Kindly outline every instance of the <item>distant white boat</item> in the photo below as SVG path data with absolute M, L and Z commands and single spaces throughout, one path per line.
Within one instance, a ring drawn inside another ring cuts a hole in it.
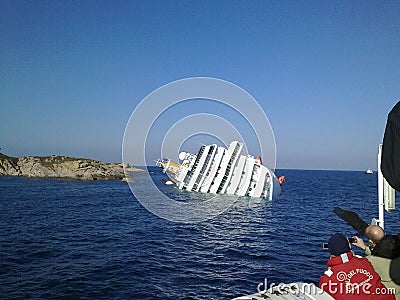
M 174 176 L 173 181 L 179 189 L 198 192 L 220 194 L 227 194 L 263 198 L 271 200 L 274 194 L 279 194 L 281 190 L 281 186 L 285 180 L 284 176 L 277 178 L 271 170 L 262 164 L 261 158 L 257 157 L 241 155 L 243 144 L 233 140 L 227 149 L 214 144 L 201 146 L 197 154 L 182 152 L 179 155 L 180 164 L 172 162 L 171 160 L 166 158 L 159 160 L 155 163 L 165 171 L 170 173 Z
M 365 172 L 365 174 L 373 174 L 373 171 L 371 169 L 367 169 Z

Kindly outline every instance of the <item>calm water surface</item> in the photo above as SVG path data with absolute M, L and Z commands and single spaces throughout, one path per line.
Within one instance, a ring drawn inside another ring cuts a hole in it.
M 324 271 L 328 254 L 321 246 L 333 232 L 339 231 L 349 236 L 356 233 L 332 212 L 334 205 L 352 209 L 368 222 L 378 215 L 376 174 L 366 176 L 363 172 L 278 170 L 276 175 L 285 175 L 287 179 L 282 194 L 271 203 L 265 202 L 249 204 L 249 200 L 245 198 L 215 219 L 196 224 L 178 224 L 158 218 L 144 209 L 133 196 L 127 185 L 118 181 L 101 181 L 87 182 L 68 180 L 0 177 L 0 299 L 229 299 L 235 296 L 256 292 L 258 284 L 267 278 L 269 283 L 301 281 L 318 283 L 319 278 Z M 386 213 L 386 231 L 394 233 L 400 232 L 399 210 L 390 214 Z M 164 175 L 154 168 L 153 180 L 163 188 L 179 197 L 185 197 L 185 193 L 163 185 Z M 139 173 L 136 177 L 136 188 L 147 189 Z

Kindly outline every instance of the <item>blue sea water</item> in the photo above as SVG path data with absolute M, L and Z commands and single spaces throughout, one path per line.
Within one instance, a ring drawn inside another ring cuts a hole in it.
M 378 214 L 377 201 L 377 174 L 366 175 L 362 172 L 340 171 L 277 170 L 277 175 L 285 175 L 287 179 L 281 195 L 272 202 L 263 202 L 249 205 L 249 201 L 246 197 L 214 219 L 194 224 L 176 223 L 162 219 L 148 212 L 133 196 L 127 184 L 116 181 L 84 181 L 11 177 L 0 177 L 0 299 L 228 299 L 237 296 L 256 292 L 258 284 L 268 280 L 268 284 L 275 283 L 301 281 L 317 283 L 324 270 L 328 254 L 322 247 L 331 234 L 339 231 L 350 237 L 356 232 L 332 212 L 333 207 L 338 206 L 356 211 L 364 220 L 369 221 Z M 399 210 L 386 214 L 386 231 L 390 233 L 400 233 Z M 165 175 L 155 168 L 152 173 L 154 182 L 164 189 L 175 188 L 162 186 Z M 135 176 L 137 188 L 146 190 L 146 185 L 141 179 L 141 173 Z M 179 198 L 189 194 L 178 190 L 170 190 Z

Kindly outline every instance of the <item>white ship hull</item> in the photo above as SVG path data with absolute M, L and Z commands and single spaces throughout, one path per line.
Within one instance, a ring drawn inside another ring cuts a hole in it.
M 225 194 L 263 198 L 272 200 L 273 195 L 279 194 L 281 189 L 278 180 L 273 172 L 269 169 L 261 164 L 261 160 L 250 156 L 245 156 L 240 153 L 244 145 L 234 140 L 227 149 L 220 147 L 215 144 L 212 145 L 202 146 L 197 154 L 185 153 L 180 153 L 179 158 L 181 160 L 180 164 L 175 163 L 170 160 L 165 158 L 157 161 L 157 165 L 173 175 L 173 180 L 179 189 L 206 193 Z

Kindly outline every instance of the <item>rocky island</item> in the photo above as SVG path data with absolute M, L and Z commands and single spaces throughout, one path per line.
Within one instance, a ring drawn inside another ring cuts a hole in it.
M 122 163 L 108 163 L 86 158 L 77 158 L 65 156 L 56 156 L 56 155 L 40 157 L 39 156 L 11 157 L 0 153 L 0 175 L 49 178 L 60 178 L 86 180 L 111 180 L 122 179 L 126 180 Z M 139 169 L 126 165 L 127 170 L 130 172 L 144 172 L 144 170 Z

